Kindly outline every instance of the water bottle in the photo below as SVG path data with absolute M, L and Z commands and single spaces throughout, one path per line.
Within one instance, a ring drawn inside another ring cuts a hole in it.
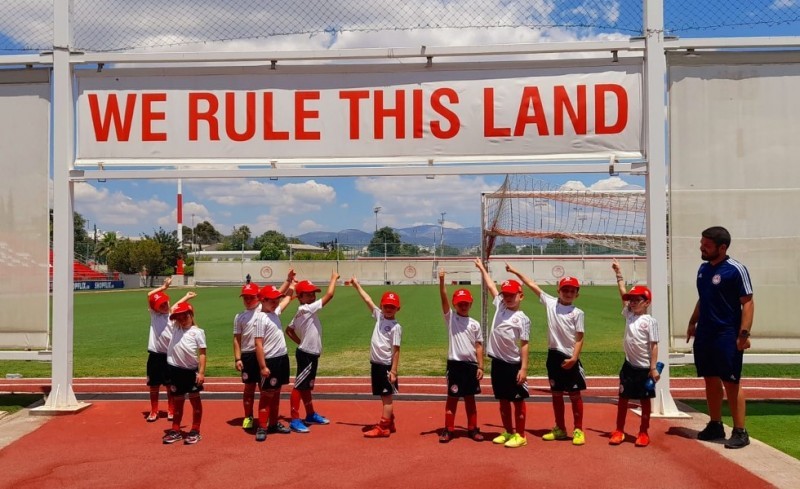
M 650 393 L 655 393 L 655 387 L 656 383 L 652 377 L 648 377 L 648 378 L 645 384 L 645 389 Z M 660 375 L 664 367 L 664 362 L 657 362 L 656 367 L 657 371 Z

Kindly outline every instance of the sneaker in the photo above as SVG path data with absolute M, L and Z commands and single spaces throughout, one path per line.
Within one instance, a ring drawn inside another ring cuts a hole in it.
M 577 446 L 584 445 L 585 443 L 585 437 L 584 432 L 580 429 L 576 428 L 573 433 L 572 443 Z
M 644 432 L 640 432 L 637 437 L 635 442 L 635 446 L 638 447 L 645 447 L 649 445 L 650 441 L 648 433 Z
M 158 417 L 158 413 L 156 412 L 152 412 L 146 417 L 146 421 L 149 422 L 153 422 L 157 421 Z
M 720 421 L 709 421 L 707 425 L 703 430 L 698 433 L 697 438 L 703 441 L 711 441 L 721 439 L 725 439 L 725 433 L 723 425 Z
M 310 431 L 306 425 L 299 419 L 292 419 L 289 426 L 290 430 L 299 433 L 309 433 Z
M 267 433 L 272 434 L 290 434 L 291 430 L 280 422 L 275 423 L 277 424 L 272 425 L 267 428 Z
M 479 442 L 480 442 L 484 441 L 484 437 L 480 432 L 479 428 L 475 428 L 473 429 L 469 429 L 468 432 L 468 437 L 474 441 Z
M 734 428 L 731 435 L 730 439 L 724 444 L 725 448 L 731 449 L 735 449 L 742 448 L 750 444 L 749 435 L 745 428 Z
M 567 435 L 566 432 L 557 426 L 554 426 L 550 432 L 542 436 L 542 440 L 546 441 L 563 440 L 567 439 Z
M 439 438 L 439 443 L 447 443 L 451 441 L 453 437 L 453 433 L 446 428 L 444 428 L 441 432 Z
M 172 412 L 168 412 L 167 416 L 167 420 L 170 421 L 172 421 L 174 418 L 174 413 Z
M 254 426 L 254 419 L 252 416 L 248 416 L 243 419 L 242 426 L 244 430 L 252 429 Z
M 179 441 L 183 439 L 181 433 L 175 430 L 170 430 L 163 436 L 162 441 L 165 444 L 172 444 Z
M 615 430 L 611 435 L 609 442 L 609 445 L 619 445 L 623 442 L 625 438 L 625 434 L 623 431 Z
M 187 435 L 184 441 L 184 444 L 188 445 L 192 445 L 198 443 L 202 438 L 199 432 L 195 430 L 191 430 Z
M 258 442 L 262 442 L 266 440 L 267 436 L 267 430 L 263 428 L 259 427 L 256 431 L 255 440 Z
M 316 412 L 310 415 L 305 418 L 305 422 L 308 424 L 313 424 L 326 425 L 330 423 L 328 419 Z
M 510 440 L 514 435 L 508 432 L 503 432 L 503 433 L 493 439 L 493 443 L 496 444 L 504 444 Z
M 512 435 L 512 438 L 507 441 L 503 446 L 510 448 L 515 448 L 522 447 L 527 445 L 527 439 L 517 433 Z
M 371 429 L 365 432 L 364 433 L 364 437 L 369 438 L 381 438 L 390 436 L 390 430 L 377 425 Z

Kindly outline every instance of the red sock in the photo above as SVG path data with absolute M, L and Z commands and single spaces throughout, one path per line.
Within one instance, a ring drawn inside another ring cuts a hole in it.
M 174 402 L 174 416 L 173 420 L 172 429 L 176 431 L 180 431 L 182 417 L 185 400 L 184 396 L 176 396 Z
M 466 396 L 465 399 L 465 407 L 467 415 L 468 425 L 468 430 L 473 430 L 477 428 L 477 411 L 476 402 L 474 396 Z
M 193 414 L 191 430 L 199 432 L 203 413 L 201 401 L 199 394 L 189 398 L 191 405 L 193 409 Z
M 270 415 L 271 407 L 271 398 L 263 392 L 262 392 L 259 399 L 258 412 L 258 427 L 267 428 Z
M 243 395 L 243 399 L 244 417 L 253 417 L 253 411 L 255 396 L 255 384 L 245 384 Z
M 174 415 L 174 396 L 171 391 L 169 387 L 170 386 L 166 386 L 167 393 L 168 413 L 170 415 Z
M 521 401 L 515 401 L 514 403 L 516 418 L 516 432 L 523 437 L 527 436 L 525 430 L 526 424 L 526 414 L 527 410 L 525 401 L 519 400 Z
M 624 429 L 627 412 L 628 404 L 628 399 L 620 397 L 618 401 L 617 417 L 616 424 L 616 430 L 624 432 Z
M 651 398 L 642 398 L 641 401 L 641 419 L 640 432 L 647 433 L 649 429 L 652 407 Z
M 299 390 L 304 406 L 307 417 L 313 415 L 315 412 L 313 404 L 312 393 L 310 390 L 304 390 L 300 391 Z
M 571 402 L 574 420 L 574 429 L 582 429 L 582 424 L 584 408 L 584 405 L 580 391 L 570 393 L 570 400 Z
M 290 396 L 290 415 L 292 419 L 299 419 L 299 409 L 301 401 L 301 394 L 299 390 L 293 389 Z
M 150 395 L 151 413 L 158 413 L 159 393 L 159 386 L 150 387 Z
M 552 403 L 554 412 L 555 422 L 556 426 L 565 431 L 566 430 L 565 421 L 565 406 L 563 394 L 562 392 L 553 392 L 552 395 Z
M 514 426 L 512 422 L 511 409 L 511 402 L 507 400 L 500 400 L 500 410 L 501 420 L 505 430 L 508 433 L 512 433 L 514 430 Z
M 281 395 L 280 390 L 276 390 L 273 395 L 271 399 L 270 405 L 269 420 L 270 426 L 277 424 L 279 415 L 280 395 Z
M 454 430 L 455 416 L 457 409 L 458 401 L 458 397 L 450 397 L 448 396 L 446 401 L 445 424 L 445 429 L 452 431 Z

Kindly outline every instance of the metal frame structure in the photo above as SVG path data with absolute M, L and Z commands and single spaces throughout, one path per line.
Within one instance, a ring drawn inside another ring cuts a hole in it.
M 296 52 L 158 53 L 82 53 L 72 49 L 72 0 L 54 0 L 54 36 L 52 53 L 0 57 L 0 65 L 53 66 L 52 132 L 54 235 L 52 390 L 42 410 L 47 412 L 74 411 L 87 405 L 77 401 L 73 391 L 73 279 L 70 266 L 73 241 L 74 186 L 76 182 L 97 179 L 158 179 L 238 177 L 242 178 L 323 177 L 425 175 L 529 173 L 645 173 L 647 194 L 647 242 L 648 272 L 655 299 L 652 305 L 652 315 L 659 321 L 661 338 L 660 358 L 666 363 L 653 415 L 680 416 L 670 393 L 667 275 L 666 196 L 666 127 L 665 102 L 667 66 L 665 51 L 732 48 L 800 47 L 800 38 L 737 38 L 680 40 L 664 39 L 664 0 L 645 0 L 643 37 L 622 41 L 505 45 L 477 47 L 438 47 L 363 49 Z M 317 62 L 358 61 L 370 63 L 383 60 L 417 59 L 430 65 L 436 58 L 518 56 L 554 53 L 577 58 L 606 52 L 612 63 L 621 56 L 641 59 L 644 66 L 644 161 L 599 161 L 580 163 L 552 162 L 530 165 L 513 164 L 493 165 L 482 163 L 443 165 L 433 161 L 421 164 L 400 166 L 281 167 L 275 168 L 241 167 L 234 161 L 235 168 L 183 169 L 175 166 L 159 169 L 76 169 L 75 134 L 75 96 L 73 87 L 76 67 L 96 64 L 99 71 L 107 64 L 124 65 L 135 63 L 160 64 L 162 69 L 195 63 L 211 63 L 222 67 L 244 62 L 255 62 L 274 67 L 280 62 Z

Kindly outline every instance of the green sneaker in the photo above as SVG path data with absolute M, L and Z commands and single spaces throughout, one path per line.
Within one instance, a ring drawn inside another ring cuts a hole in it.
M 547 441 L 563 440 L 567 439 L 567 433 L 556 425 L 550 432 L 542 436 L 542 440 Z
M 576 428 L 573 433 L 573 439 L 572 441 L 573 445 L 578 445 L 576 446 L 584 445 L 585 443 L 585 437 L 584 432 L 580 429 Z
M 522 447 L 527 445 L 527 438 L 523 437 L 517 433 L 513 434 L 511 439 L 507 441 L 504 445 L 509 448 L 515 448 Z
M 494 444 L 504 444 L 506 443 L 514 437 L 514 435 L 508 432 L 504 432 L 492 440 Z
M 242 428 L 246 430 L 251 429 L 254 427 L 254 418 L 251 416 L 249 416 L 244 418 L 242 424 Z

